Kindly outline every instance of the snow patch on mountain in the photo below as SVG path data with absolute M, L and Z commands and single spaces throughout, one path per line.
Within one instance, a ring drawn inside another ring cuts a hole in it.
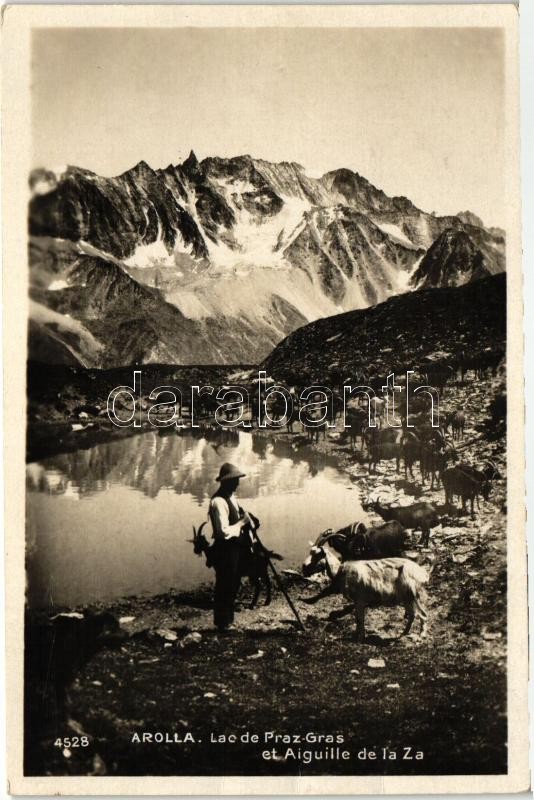
M 412 248 L 414 247 L 413 243 L 402 230 L 399 225 L 383 222 L 374 222 L 384 233 L 405 246 Z
M 53 281 L 49 284 L 48 289 L 50 291 L 59 291 L 68 287 L 68 283 L 65 280 L 59 279 Z
M 134 252 L 129 258 L 123 261 L 127 266 L 139 268 L 151 267 L 157 265 L 172 267 L 176 265 L 175 253 L 181 253 L 189 256 L 193 256 L 193 244 L 186 245 L 179 231 L 176 232 L 176 238 L 174 248 L 170 253 L 168 249 L 163 237 L 163 232 L 160 220 L 158 216 L 158 230 L 156 239 L 150 243 L 141 243 L 137 245 Z M 148 227 L 149 219 L 147 209 L 143 207 Z
M 245 208 L 244 204 L 240 202 L 233 182 L 218 181 L 219 187 L 224 194 L 227 202 L 234 212 L 236 220 L 232 232 L 236 247 L 231 247 L 221 237 L 217 242 L 207 241 L 210 260 L 215 269 L 266 268 L 275 269 L 288 266 L 282 252 L 302 224 L 304 213 L 311 208 L 309 200 L 286 196 L 281 196 L 283 205 L 280 211 L 272 216 L 262 216 L 258 218 Z M 261 194 L 257 199 L 261 202 Z
M 399 272 L 398 277 L 396 294 L 403 294 L 414 289 L 412 278 L 415 274 L 423 258 L 422 254 L 414 263 L 412 269 Z

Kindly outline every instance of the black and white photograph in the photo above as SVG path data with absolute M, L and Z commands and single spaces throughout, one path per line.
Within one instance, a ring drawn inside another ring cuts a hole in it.
M 263 23 L 222 24 L 223 8 L 200 25 L 185 13 L 177 24 L 97 24 L 35 24 L 29 32 L 29 155 L 19 191 L 26 191 L 25 259 L 15 264 L 26 284 L 20 307 L 25 335 L 18 358 L 26 376 L 22 403 L 25 495 L 17 524 L 25 584 L 20 586 L 22 780 L 62 779 L 167 778 L 194 778 L 249 779 L 241 791 L 258 792 L 272 778 L 290 778 L 332 792 L 315 778 L 340 778 L 356 794 L 367 778 L 418 779 L 461 776 L 508 778 L 529 785 L 521 742 L 511 736 L 511 624 L 519 678 L 525 665 L 526 603 L 513 612 L 509 592 L 526 592 L 522 460 L 509 461 L 522 444 L 520 256 L 512 111 L 510 59 L 517 35 L 513 7 L 493 7 L 473 25 L 451 13 L 445 24 L 392 23 L 386 12 L 372 24 L 313 22 L 272 8 Z

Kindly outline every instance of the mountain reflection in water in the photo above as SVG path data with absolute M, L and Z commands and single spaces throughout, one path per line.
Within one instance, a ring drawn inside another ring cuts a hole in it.
M 76 605 L 133 594 L 152 594 L 173 589 L 189 589 L 213 577 L 201 558 L 194 556 L 190 542 L 192 526 L 200 524 L 206 517 L 208 502 L 218 485 L 215 479 L 222 461 L 234 461 L 247 475 L 238 489 L 241 502 L 261 519 L 263 542 L 285 555 L 283 566 L 296 567 L 306 554 L 308 540 L 327 527 L 338 527 L 364 516 L 358 494 L 347 477 L 325 463 L 325 458 L 304 449 L 297 456 L 288 442 L 221 430 L 208 433 L 159 435 L 154 431 L 54 457 L 27 465 L 27 542 L 28 598 L 30 605 Z

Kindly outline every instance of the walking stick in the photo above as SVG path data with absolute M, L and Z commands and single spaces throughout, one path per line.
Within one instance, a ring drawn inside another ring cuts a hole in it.
M 269 551 L 265 548 L 258 535 L 254 526 L 252 530 L 254 537 L 264 552 L 278 587 L 284 596 L 288 604 L 296 619 L 301 630 L 304 632 L 305 628 L 296 608 L 293 603 L 281 580 L 275 567 L 269 555 Z

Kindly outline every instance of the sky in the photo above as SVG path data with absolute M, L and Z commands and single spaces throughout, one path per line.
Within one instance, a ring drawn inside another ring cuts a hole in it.
M 154 168 L 180 163 L 193 148 L 199 159 L 215 155 L 225 157 L 246 154 L 272 161 L 298 161 L 315 177 L 342 166 L 358 172 L 390 195 L 406 195 L 421 209 L 443 215 L 469 209 L 479 215 L 487 225 L 503 225 L 504 103 L 504 39 L 497 28 L 371 28 L 145 29 L 39 29 L 33 33 L 32 72 L 33 164 L 54 169 L 70 163 L 107 176 L 119 174 L 143 159 Z

